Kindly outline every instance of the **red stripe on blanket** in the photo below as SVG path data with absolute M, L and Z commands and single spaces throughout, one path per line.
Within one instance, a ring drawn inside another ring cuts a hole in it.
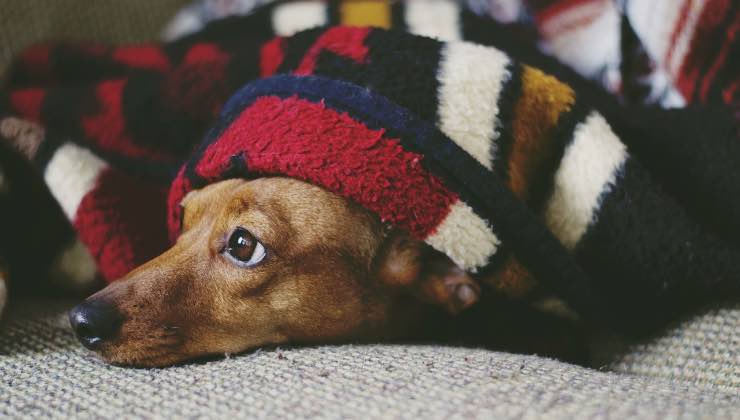
M 51 47 L 45 43 L 28 47 L 21 53 L 20 58 L 25 74 L 24 76 L 37 83 L 47 82 L 51 79 L 50 56 Z
M 433 232 L 449 213 L 451 205 L 458 201 L 458 196 L 446 188 L 441 181 L 422 166 L 422 156 L 405 150 L 397 139 L 386 138 L 384 130 L 372 130 L 344 114 L 328 108 L 322 103 L 315 103 L 296 98 L 262 97 L 242 112 L 218 140 L 207 148 L 195 170 L 196 174 L 210 182 L 221 180 L 235 157 L 245 159 L 248 170 L 255 174 L 280 174 L 313 183 L 354 201 L 379 215 L 381 219 L 407 230 L 414 238 L 423 239 Z
M 43 88 L 28 88 L 13 91 L 10 95 L 10 103 L 13 110 L 20 117 L 31 120 L 35 122 L 41 122 L 41 109 L 46 92 Z
M 313 73 L 318 58 L 321 52 L 325 50 L 353 60 L 358 63 L 364 62 L 369 52 L 369 48 L 365 44 L 365 40 L 371 31 L 371 28 L 346 27 L 339 26 L 331 28 L 325 31 L 309 49 L 294 74 L 299 75 L 309 75 Z
M 700 96 L 700 100 L 705 103 L 708 99 L 709 90 L 718 72 L 726 62 L 733 45 L 738 42 L 738 36 L 740 36 L 740 13 L 737 13 L 733 22 L 726 31 L 726 39 L 716 59 L 702 81 Z M 735 57 L 736 60 L 740 60 L 740 57 Z
M 96 187 L 83 198 L 78 208 L 74 223 L 80 239 L 86 246 L 97 263 L 102 277 L 108 282 L 121 278 L 131 270 L 163 252 L 168 247 L 166 227 L 166 188 L 147 183 L 108 168 L 99 176 Z
M 221 63 L 228 62 L 230 56 L 222 50 L 221 50 L 219 46 L 213 43 L 200 43 L 192 46 L 186 53 L 183 61 L 185 65 L 191 65 L 203 62 L 217 62 Z
M 260 73 L 261 77 L 267 77 L 275 74 L 282 63 L 284 59 L 284 38 L 279 37 L 267 42 L 262 46 L 260 53 Z
M 673 55 L 679 36 L 683 30 L 687 21 L 689 13 L 692 7 L 694 0 L 684 0 L 678 20 L 674 28 L 670 38 L 669 48 L 666 54 L 664 62 L 669 64 Z
M 129 47 L 120 47 L 115 49 L 112 54 L 112 59 L 131 68 L 153 70 L 163 72 L 167 71 L 170 67 L 169 61 L 160 48 L 153 46 L 131 46 Z
M 154 160 L 167 159 L 168 155 L 135 144 L 126 131 L 126 125 L 122 110 L 123 91 L 127 82 L 126 78 L 101 82 L 97 87 L 96 94 L 98 105 L 98 110 L 96 114 L 82 117 L 81 123 L 87 139 L 103 150 L 122 154 L 128 157 L 141 157 Z
M 722 94 L 723 99 L 725 103 L 730 104 L 740 105 L 740 101 L 735 99 L 736 94 L 740 91 L 740 80 L 738 80 L 725 89 Z
M 691 41 L 689 51 L 681 65 L 677 80 L 677 87 L 681 94 L 692 103 L 702 71 L 705 67 L 705 63 L 713 58 L 708 56 L 710 51 L 715 51 L 711 46 L 718 42 L 716 34 L 724 34 L 724 28 L 721 24 L 724 19 L 731 5 L 731 0 L 708 0 L 702 11 Z
M 593 3 L 594 0 L 561 0 L 545 7 L 535 13 L 536 19 L 539 26 L 550 19 L 560 15 L 569 9 L 575 8 L 588 3 Z

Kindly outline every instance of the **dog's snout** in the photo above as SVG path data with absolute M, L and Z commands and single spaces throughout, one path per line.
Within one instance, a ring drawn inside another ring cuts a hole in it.
M 71 310 L 69 314 L 70 323 L 77 337 L 86 348 L 93 350 L 97 349 L 104 342 L 113 338 L 117 335 L 122 323 L 122 316 L 115 305 L 99 300 L 86 300 Z

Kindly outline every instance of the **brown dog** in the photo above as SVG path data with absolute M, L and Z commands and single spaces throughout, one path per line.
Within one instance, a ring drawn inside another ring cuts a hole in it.
M 171 249 L 94 295 L 71 312 L 70 319 L 79 339 L 109 362 L 145 366 L 161 366 L 204 355 L 237 352 L 267 344 L 325 342 L 387 338 L 404 332 L 422 313 L 419 299 L 439 305 L 454 313 L 475 303 L 480 292 L 477 282 L 447 259 L 421 242 L 409 239 L 399 232 L 387 229 L 374 215 L 340 197 L 315 186 L 288 178 L 264 178 L 250 181 L 232 180 L 215 183 L 184 198 L 184 231 Z

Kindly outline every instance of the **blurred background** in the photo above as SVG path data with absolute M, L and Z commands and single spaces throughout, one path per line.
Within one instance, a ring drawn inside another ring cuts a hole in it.
M 101 42 L 125 43 L 140 42 L 159 38 L 162 29 L 180 7 L 190 2 L 189 0 L 63 0 L 0 0 L 0 74 L 3 74 L 15 54 L 30 44 L 51 39 L 83 40 L 95 40 Z

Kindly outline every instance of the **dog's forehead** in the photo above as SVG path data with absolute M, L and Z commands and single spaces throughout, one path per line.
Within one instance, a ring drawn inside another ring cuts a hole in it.
M 340 224 L 348 218 L 353 217 L 349 205 L 348 200 L 334 193 L 312 184 L 300 180 L 289 178 L 264 178 L 248 182 L 245 186 L 245 195 L 240 197 L 249 204 L 267 211 L 271 209 L 296 222 L 306 221 L 306 223 L 330 223 L 334 225 Z
M 249 180 L 231 180 L 219 182 L 189 193 L 181 202 L 192 221 L 209 216 L 221 220 L 231 220 L 235 217 L 248 217 L 252 223 L 258 223 L 264 228 L 271 227 L 281 230 L 288 229 L 299 235 L 302 240 L 310 242 L 318 238 L 332 238 L 339 243 L 344 243 L 347 236 L 347 229 L 358 232 L 373 231 L 372 217 L 364 210 L 352 205 L 345 199 L 324 189 L 297 179 L 278 177 L 265 177 Z
M 220 197 L 228 197 L 229 193 L 227 192 L 245 183 L 245 181 L 238 179 L 230 179 L 210 184 L 202 188 L 189 191 L 180 201 L 180 206 L 188 208 L 210 204 L 217 204 L 224 201 L 217 199 Z

